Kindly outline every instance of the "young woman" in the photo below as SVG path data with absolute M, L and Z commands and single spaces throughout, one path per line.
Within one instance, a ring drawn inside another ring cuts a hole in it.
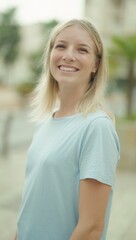
M 107 79 L 105 59 L 103 45 L 100 36 L 92 24 L 87 20 L 71 20 L 56 27 L 52 34 L 47 47 L 45 57 L 44 74 L 42 79 L 35 90 L 36 94 L 34 102 L 35 106 L 35 118 L 41 122 L 38 125 L 31 145 L 28 154 L 28 159 L 26 171 L 25 190 L 24 188 L 20 213 L 18 221 L 18 230 L 17 232 L 18 240 L 105 240 L 109 219 L 114 188 L 114 183 L 116 168 L 119 158 L 119 142 L 114 125 L 110 116 L 104 109 L 103 102 L 104 91 Z

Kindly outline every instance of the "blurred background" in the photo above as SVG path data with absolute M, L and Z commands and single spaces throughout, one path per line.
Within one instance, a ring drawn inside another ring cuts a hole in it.
M 29 105 L 30 101 L 29 93 L 32 91 L 38 81 L 42 70 L 43 56 L 44 49 L 50 33 L 53 27 L 59 22 L 73 18 L 89 18 L 101 34 L 107 53 L 109 69 L 109 83 L 106 94 L 106 102 L 116 116 L 116 125 L 121 145 L 121 160 L 117 172 L 116 188 L 113 201 L 113 205 L 107 240 L 136 240 L 136 210 L 135 206 L 136 196 L 136 0 L 64 0 L 49 1 L 45 0 L 26 1 L 20 0 L 1 0 L 0 3 L 0 240 L 10 240 L 14 238 L 19 207 L 24 180 L 25 169 L 25 165 L 27 158 L 27 151 L 35 129 L 35 124 L 30 122 L 28 118 L 30 111 Z

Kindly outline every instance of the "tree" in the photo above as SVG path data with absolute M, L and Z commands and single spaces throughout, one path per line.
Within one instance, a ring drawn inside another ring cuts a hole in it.
M 16 8 L 11 8 L 2 13 L 0 13 L 0 56 L 3 62 L 6 67 L 6 82 L 8 79 L 8 73 L 11 66 L 12 66 L 16 59 L 18 55 L 19 51 L 19 43 L 21 38 L 20 36 L 20 32 L 19 30 L 20 28 L 18 24 L 15 19 Z
M 59 22 L 59 21 L 55 19 L 51 19 L 53 20 L 50 20 L 46 22 L 42 23 L 43 31 L 45 31 L 46 32 L 46 36 L 48 32 L 49 35 L 51 31 Z
M 125 60 L 127 64 L 127 68 L 126 83 L 127 89 L 126 87 L 127 97 L 127 116 L 130 117 L 133 113 L 132 109 L 133 95 L 133 91 L 136 84 L 135 67 L 136 61 L 136 34 L 129 36 L 122 36 L 124 37 L 118 36 L 114 36 L 112 39 L 113 46 L 110 50 L 110 55 L 116 57 L 116 60 L 118 63 L 121 59 Z M 119 64 L 118 66 L 120 66 Z
M 20 41 L 20 35 L 19 28 L 20 28 L 15 19 L 16 8 L 11 8 L 4 11 L 6 12 L 0 13 L 0 57 L 5 67 L 5 79 L 4 83 L 7 83 L 9 79 L 10 73 L 10 68 L 13 64 L 18 56 L 19 50 L 18 46 Z M 3 128 L 3 137 L 2 150 L 2 154 L 4 157 L 8 154 L 9 146 L 9 134 L 11 127 L 11 123 L 13 119 L 13 115 L 12 113 L 8 113 L 5 120 Z
M 44 37 L 43 46 L 39 47 L 41 48 L 37 50 L 37 51 L 33 53 L 29 56 L 30 64 L 30 68 L 33 74 L 32 75 L 32 79 L 33 77 L 35 78 L 39 78 L 39 75 L 40 77 L 42 71 L 42 67 L 43 59 L 44 49 L 46 45 L 50 34 L 52 30 L 59 22 L 56 20 L 54 19 L 43 23 L 41 23 L 42 36 L 43 35 Z
M 29 65 L 31 72 L 31 76 L 28 81 L 26 81 L 18 85 L 16 89 L 21 95 L 26 97 L 26 93 L 27 94 L 31 93 L 37 83 L 37 81 L 40 77 L 42 73 L 43 63 L 44 59 L 43 58 L 44 53 L 44 49 L 46 45 L 50 34 L 52 29 L 59 23 L 57 20 L 54 19 L 43 23 L 41 23 L 41 30 L 43 38 L 43 45 L 42 43 L 39 49 L 28 56 L 29 61 Z

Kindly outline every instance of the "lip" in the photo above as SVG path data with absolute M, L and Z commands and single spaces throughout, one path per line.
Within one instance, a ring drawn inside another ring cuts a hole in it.
M 64 72 L 72 72 L 73 73 L 79 71 L 79 68 L 78 68 L 74 66 L 68 65 L 60 65 L 58 66 L 59 70 L 60 70 Z

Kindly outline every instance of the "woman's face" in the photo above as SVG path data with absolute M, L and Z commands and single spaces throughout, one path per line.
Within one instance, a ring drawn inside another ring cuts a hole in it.
M 76 25 L 65 28 L 61 31 L 57 36 L 55 40 L 53 48 L 51 52 L 50 59 L 50 70 L 52 75 L 59 85 L 61 84 L 76 86 L 86 87 L 90 79 L 90 77 L 91 73 L 96 71 L 96 59 L 94 51 L 94 45 L 87 31 L 77 25 Z

